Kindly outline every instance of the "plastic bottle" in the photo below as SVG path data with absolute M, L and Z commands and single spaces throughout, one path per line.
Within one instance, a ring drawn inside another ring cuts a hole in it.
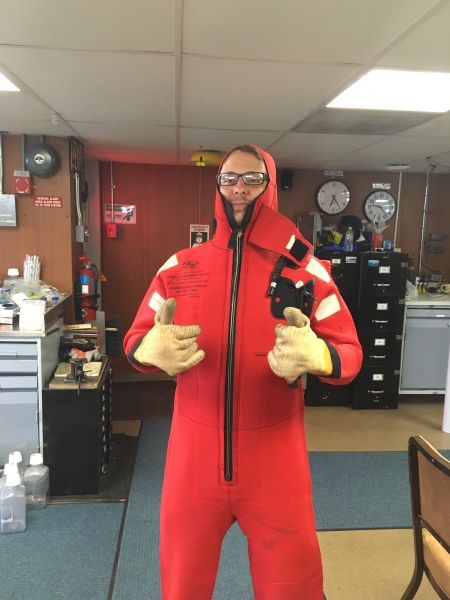
M 0 533 L 4 534 L 11 533 L 16 533 L 24 531 L 26 526 L 26 505 L 25 486 L 20 483 L 20 475 L 16 473 L 7 474 L 5 486 L 0 490 Z
M 353 251 L 354 232 L 353 231 L 352 227 L 349 227 L 346 232 L 345 234 L 344 241 L 344 251 L 347 252 Z
M 16 268 L 9 268 L 7 274 L 7 278 L 4 279 L 3 285 L 4 295 L 6 300 L 10 301 L 12 296 L 15 292 L 15 287 L 17 283 L 20 279 L 19 274 L 19 270 Z
M 9 454 L 9 463 L 13 463 L 17 465 L 18 472 L 21 478 L 21 483 L 23 483 L 24 473 L 24 469 L 22 460 L 22 456 L 20 451 L 14 451 Z
M 31 455 L 30 460 L 30 464 L 25 471 L 24 482 L 26 493 L 26 503 L 28 508 L 46 508 L 48 503 L 49 491 L 49 468 L 43 464 L 43 459 L 42 454 L 36 453 Z

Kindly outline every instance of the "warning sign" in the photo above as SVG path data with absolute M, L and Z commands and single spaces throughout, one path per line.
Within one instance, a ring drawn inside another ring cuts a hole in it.
M 123 224 L 136 224 L 136 205 L 130 205 L 114 204 L 114 218 L 112 218 L 111 211 L 111 204 L 105 204 L 105 223 L 113 222 Z
M 63 197 L 55 196 L 33 196 L 34 207 L 51 208 L 63 208 Z
M 199 224 L 197 225 L 190 225 L 190 247 L 195 247 L 201 245 L 206 242 L 209 238 L 209 225 L 203 225 Z

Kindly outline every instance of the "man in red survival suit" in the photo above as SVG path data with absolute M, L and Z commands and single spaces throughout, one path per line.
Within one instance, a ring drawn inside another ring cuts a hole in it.
M 143 373 L 161 369 L 178 378 L 162 495 L 160 556 L 163 600 L 210 600 L 213 594 L 222 541 L 229 528 L 236 520 L 247 538 L 255 600 L 323 600 L 322 568 L 312 503 L 311 484 L 304 430 L 304 399 L 299 377 L 306 372 L 317 374 L 333 384 L 348 384 L 360 369 L 362 354 L 353 321 L 327 269 L 311 253 L 311 248 L 291 221 L 277 212 L 276 170 L 272 156 L 252 146 L 240 146 L 228 152 L 218 173 L 215 203 L 216 231 L 212 240 L 195 248 L 185 249 L 168 259 L 156 275 L 125 338 L 125 349 L 130 361 Z

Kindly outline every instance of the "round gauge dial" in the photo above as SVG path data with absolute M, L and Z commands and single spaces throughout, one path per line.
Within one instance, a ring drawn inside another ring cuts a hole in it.
M 334 180 L 330 180 L 321 184 L 316 194 L 316 203 L 319 209 L 324 213 L 330 215 L 338 214 L 344 211 L 347 207 L 350 201 L 350 191 L 346 184 L 340 181 Z
M 369 221 L 378 222 L 385 222 L 389 220 L 394 216 L 396 209 L 396 200 L 391 193 L 381 190 L 370 192 L 363 202 L 363 211 L 364 215 Z

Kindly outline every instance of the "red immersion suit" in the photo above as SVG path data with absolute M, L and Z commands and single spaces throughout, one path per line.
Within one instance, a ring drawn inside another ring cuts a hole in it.
M 362 353 L 351 316 L 327 270 L 310 253 L 311 248 L 291 221 L 277 212 L 276 174 L 273 159 L 261 150 L 270 179 L 266 189 L 247 210 L 240 232 L 224 199 L 216 191 L 215 210 L 217 229 L 212 240 L 198 247 L 182 250 L 168 260 L 155 277 L 125 338 L 125 350 L 131 362 L 142 372 L 156 370 L 136 362 L 134 354 L 144 335 L 153 327 L 155 313 L 162 301 L 172 297 L 176 299 L 175 325 L 201 325 L 198 347 L 207 353 L 203 361 L 177 377 L 174 412 L 167 454 L 161 511 L 161 575 L 164 600 L 210 600 L 213 593 L 222 539 L 236 519 L 248 540 L 250 567 L 256 600 L 323 600 L 321 558 L 315 529 L 310 476 L 304 430 L 304 401 L 300 381 L 294 389 L 269 368 L 267 355 L 276 342 L 275 325 L 287 324 L 278 305 L 297 306 L 302 284 L 314 282 L 313 301 L 309 308 L 311 327 L 318 337 L 326 342 L 332 358 L 333 373 L 324 380 L 333 384 L 347 384 L 356 376 L 361 364 Z M 280 296 L 268 297 L 271 276 L 281 255 L 288 259 L 279 279 Z M 229 600 L 234 599 L 231 581 Z

